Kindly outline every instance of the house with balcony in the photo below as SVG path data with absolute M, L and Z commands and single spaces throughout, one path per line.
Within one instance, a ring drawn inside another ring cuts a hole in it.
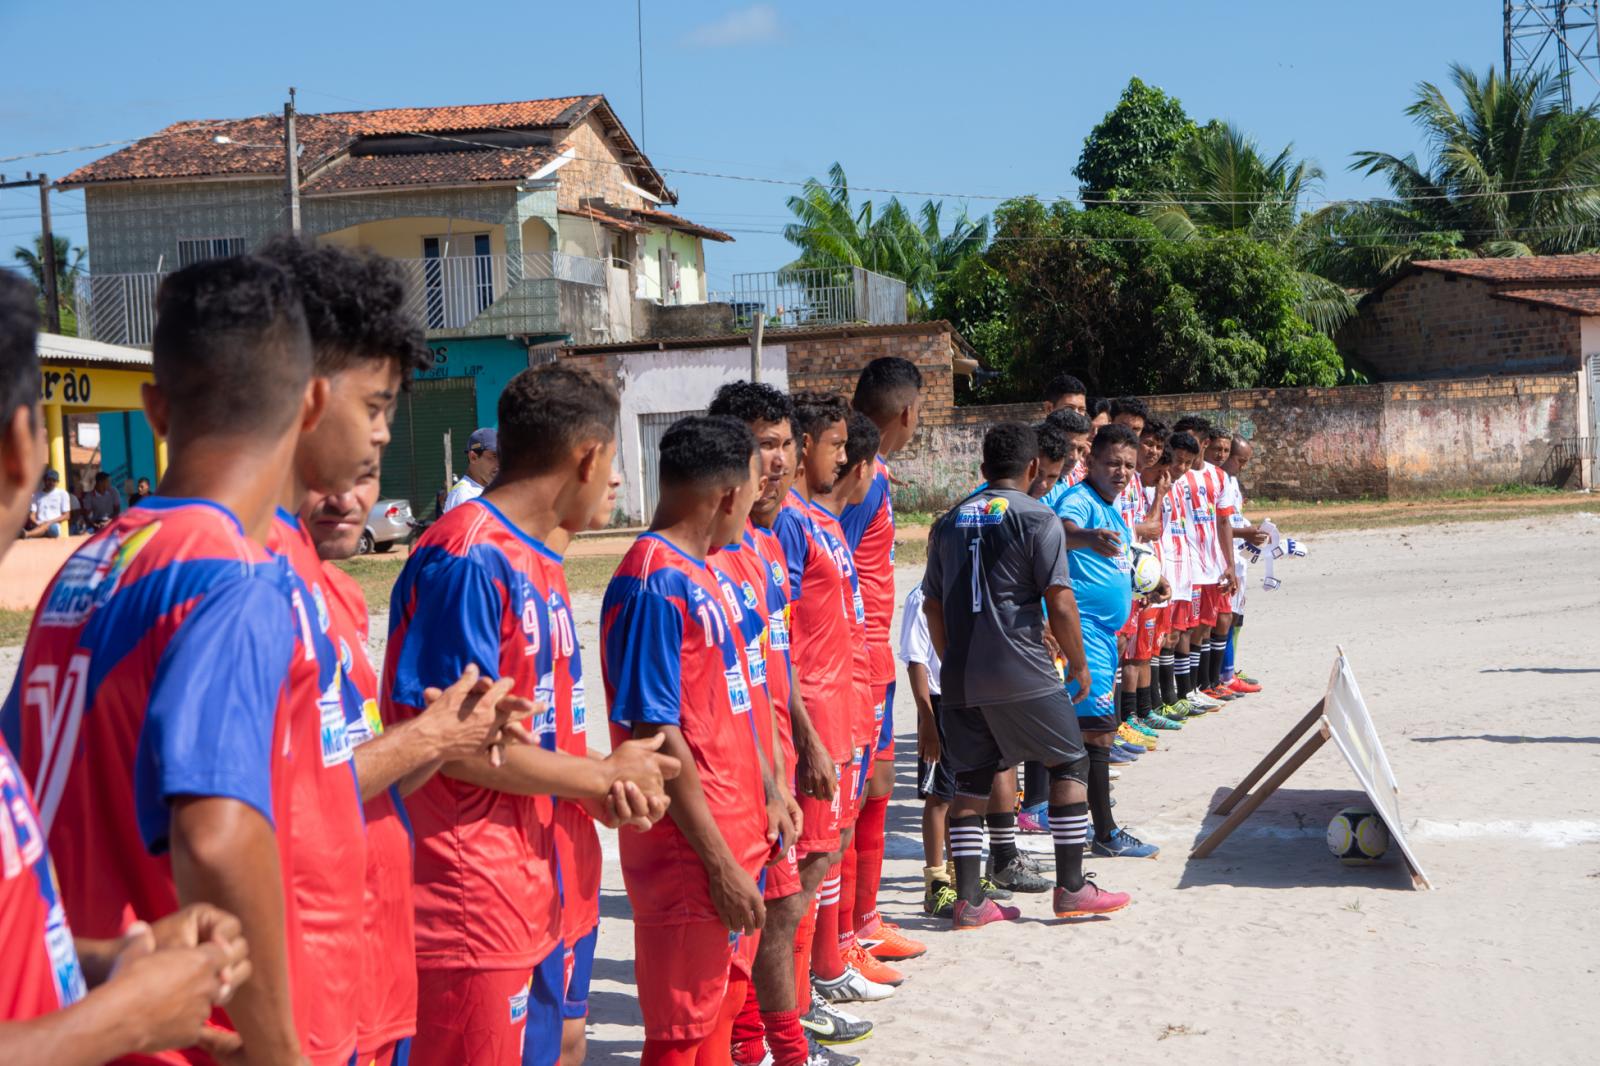
M 701 333 L 733 326 L 730 307 L 706 317 L 706 244 L 733 238 L 676 214 L 677 196 L 639 148 L 602 95 L 587 95 L 496 104 L 298 114 L 295 125 L 301 234 L 314 241 L 370 249 L 400 261 L 409 280 L 409 305 L 426 330 L 438 364 L 403 402 L 385 469 L 384 493 L 409 497 L 420 514 L 456 465 L 470 429 L 496 423 L 495 402 L 506 380 L 530 363 L 530 350 L 566 344 L 618 343 L 647 338 L 657 330 Z M 155 292 L 164 274 L 199 259 L 243 252 L 289 228 L 284 118 L 260 117 L 179 122 L 66 175 L 57 185 L 84 191 L 91 273 L 79 286 L 79 332 L 95 340 L 134 346 L 149 345 Z M 155 475 L 144 428 L 106 426 L 105 439 L 139 442 L 127 455 L 106 453 L 114 478 Z

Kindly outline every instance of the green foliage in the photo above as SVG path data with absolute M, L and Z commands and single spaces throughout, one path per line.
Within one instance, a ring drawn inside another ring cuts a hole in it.
M 939 284 L 966 259 L 982 251 L 989 238 L 988 219 L 971 219 L 962 207 L 945 230 L 943 204 L 929 200 L 913 213 L 897 198 L 892 198 L 880 208 L 870 200 L 854 205 L 843 166 L 836 162 L 830 169 L 827 183 L 808 178 L 799 195 L 790 197 L 786 203 L 797 220 L 784 226 L 784 237 L 799 249 L 799 256 L 785 269 L 829 269 L 843 265 L 863 267 L 907 282 L 909 312 L 917 316 L 926 313 Z
M 974 324 L 988 329 L 985 343 L 1004 347 L 1003 353 L 984 350 L 986 364 L 1002 372 L 1003 380 L 980 393 L 982 399 L 1030 399 L 1055 372 L 1072 371 L 1100 394 L 1176 392 L 1286 384 L 1336 385 L 1344 368 L 1332 344 L 1298 314 L 1302 293 L 1297 271 L 1283 248 L 1242 235 L 1196 240 L 1170 240 L 1148 219 L 1107 206 L 1078 211 L 1065 204 L 1046 206 L 1031 199 L 1002 203 L 995 215 L 996 239 L 980 264 L 965 265 L 940 291 L 935 305 L 971 337 Z
M 1086 200 L 1107 200 L 1146 199 L 1156 192 L 1174 187 L 1174 165 L 1177 154 L 1196 129 L 1177 98 L 1132 77 L 1116 105 L 1088 135 L 1073 174 L 1082 182 L 1081 196 Z
M 69 238 L 54 234 L 53 241 L 56 263 L 56 284 L 62 332 L 68 335 L 77 335 L 74 297 L 77 278 L 83 273 L 86 250 L 72 245 Z M 25 268 L 39 294 L 41 315 L 44 311 L 45 275 L 43 234 L 34 236 L 32 247 L 14 246 L 13 259 Z
M 1413 153 L 1401 156 L 1374 150 L 1358 151 L 1350 168 L 1383 178 L 1391 188 L 1391 199 L 1330 207 L 1322 241 L 1310 266 L 1325 276 L 1351 286 L 1372 286 L 1416 259 L 1572 253 L 1593 250 L 1600 241 L 1600 111 L 1593 106 L 1569 113 L 1562 109 L 1558 76 L 1548 71 L 1524 73 L 1508 79 L 1492 68 L 1482 75 L 1462 65 L 1452 65 L 1449 82 L 1461 102 L 1459 107 L 1435 84 L 1423 81 L 1407 111 L 1422 131 L 1432 157 L 1424 166 Z

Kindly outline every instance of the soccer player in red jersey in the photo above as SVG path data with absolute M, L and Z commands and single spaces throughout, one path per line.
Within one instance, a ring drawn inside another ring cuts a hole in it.
M 670 427 L 660 443 L 660 500 L 649 531 L 634 542 L 608 586 L 602 605 L 602 664 L 614 740 L 661 737 L 664 751 L 680 757 L 683 772 L 667 788 L 673 802 L 668 817 L 647 833 L 621 838 L 621 868 L 634 915 L 636 981 L 645 1028 L 644 1066 L 729 1063 L 732 1023 L 745 1004 L 750 969 L 765 912 L 759 875 L 763 866 L 786 850 L 791 826 L 762 754 L 745 644 L 707 557 L 742 534 L 760 479 L 754 437 L 734 418 L 690 416 Z
M 881 960 L 917 958 L 927 950 L 923 944 L 904 935 L 895 924 L 882 922 L 877 907 L 883 859 L 885 817 L 894 783 L 893 744 L 893 711 L 896 669 L 890 631 L 897 600 L 894 577 L 894 522 L 891 475 L 886 459 L 910 443 L 917 430 L 921 404 L 922 375 L 915 364 L 901 357 L 887 356 L 872 360 L 860 373 L 851 406 L 872 421 L 879 439 L 870 485 L 862 501 L 847 506 L 839 517 L 857 568 L 866 615 L 866 631 L 873 700 L 881 707 L 881 731 L 876 740 L 874 765 L 851 845 L 857 853 L 854 897 L 845 901 L 849 928 L 858 935 L 863 948 Z
M 214 1005 L 226 1002 L 232 989 L 249 979 L 248 949 L 235 918 L 207 904 L 194 904 L 151 924 L 136 923 L 115 939 L 73 939 L 36 806 L 6 739 L 0 739 L 0 944 L 0 1053 L 10 1062 L 86 1066 L 121 1056 L 195 1044 Z M 39 406 L 35 292 L 18 278 L 0 277 L 0 558 L 5 555 L 21 528 L 46 454 Z M 20 703 L 6 704 L 6 737 L 20 733 Z
M 418 1014 L 411 1063 L 553 1066 L 560 1056 L 565 974 L 553 795 L 576 799 L 599 817 L 623 816 L 629 781 L 651 806 L 632 820 L 644 825 L 661 813 L 662 779 L 677 771 L 676 760 L 656 753 L 660 740 L 621 744 L 603 761 L 557 751 L 555 643 L 570 641 L 533 576 L 561 560 L 538 536 L 556 527 L 550 475 L 582 439 L 611 440 L 615 399 L 597 410 L 568 403 L 559 385 L 540 390 L 555 367 L 513 377 L 498 401 L 500 473 L 486 493 L 446 513 L 414 546 L 394 590 L 380 701 L 386 726 L 416 716 L 430 689 L 449 684 L 474 664 L 488 677 L 513 679 L 512 693 L 542 703 L 530 730 L 539 743 L 507 746 L 500 766 L 479 758 L 450 762 L 404 800 L 414 833 Z M 593 471 L 603 492 L 609 479 L 609 459 Z
M 861 505 L 873 484 L 879 435 L 872 421 L 859 411 L 852 410 L 847 420 L 846 460 L 830 490 L 812 494 L 813 518 L 826 537 L 842 546 L 841 561 L 850 584 L 853 630 L 851 645 L 857 701 L 851 732 L 855 763 L 846 782 L 848 788 L 841 821 L 850 832 L 837 869 L 840 884 L 837 918 L 839 951 L 842 962 L 872 982 L 893 987 L 904 981 L 904 975 L 867 952 L 859 942 L 851 915 L 855 901 L 859 854 L 857 824 L 867 800 L 867 790 L 874 768 L 885 703 L 872 684 L 873 669 L 860 576 L 838 517 L 851 503 Z
M 791 617 L 787 558 L 773 526 L 796 477 L 798 461 L 793 402 L 771 385 L 740 381 L 721 386 L 710 406 L 711 415 L 735 417 L 746 424 L 756 438 L 763 479 L 746 531 L 765 572 L 764 579 L 754 586 L 767 605 L 767 682 L 777 727 L 776 774 L 792 796 L 802 795 L 830 801 L 836 784 L 833 760 L 813 727 L 793 677 L 790 649 Z M 766 919 L 753 968 L 751 993 L 734 1029 L 734 1061 L 753 1065 L 763 1059 L 762 1035 L 778 1066 L 795 1066 L 811 1057 L 809 1028 L 829 1042 L 852 1042 L 871 1032 L 871 1023 L 811 1009 L 810 997 L 798 999 L 794 955 L 796 934 L 824 870 L 813 864 L 809 885 L 801 878 L 795 841 L 780 861 L 768 867 L 764 896 Z M 804 982 L 810 965 L 800 973 Z
M 808 958 L 818 996 L 825 1002 L 888 998 L 893 989 L 868 980 L 845 962 L 838 951 L 840 894 L 837 866 L 852 836 L 856 776 L 860 754 L 853 737 L 864 697 L 870 705 L 870 694 L 856 688 L 857 618 L 864 620 L 848 546 L 822 526 L 813 496 L 831 491 L 845 461 L 849 408 L 836 393 L 804 392 L 794 396 L 796 433 L 803 447 L 795 483 L 773 526 L 787 559 L 792 607 L 791 644 L 796 683 L 818 733 L 835 764 L 839 785 L 829 803 L 812 796 L 801 796 L 804 825 L 799 850 L 803 882 L 817 864 L 824 870 L 815 916 L 802 921 L 796 937 L 797 963 Z
M 199 263 L 167 277 L 158 296 L 153 351 L 155 383 L 145 386 L 145 408 L 154 429 L 167 438 L 173 458 L 156 494 L 123 514 L 79 549 L 52 582 L 34 621 L 19 673 L 23 713 L 19 762 L 33 782 L 69 912 L 83 934 L 113 938 L 135 920 L 152 920 L 174 910 L 179 899 L 207 901 L 238 915 L 256 971 L 226 1013 L 256 1061 L 296 1061 L 301 1049 L 289 987 L 298 965 L 298 925 L 289 885 L 292 872 L 289 724 L 277 708 L 295 644 L 290 604 L 283 571 L 262 548 L 299 437 L 320 415 L 326 388 L 310 381 L 310 346 L 298 298 L 283 270 L 254 257 Z

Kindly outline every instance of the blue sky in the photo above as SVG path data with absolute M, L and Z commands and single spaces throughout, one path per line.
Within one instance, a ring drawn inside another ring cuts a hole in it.
M 504 4 L 281 2 L 276 5 L 82 0 L 71 6 L 5 3 L 0 14 L 0 157 L 146 135 L 174 120 L 236 116 L 280 110 L 287 85 L 297 85 L 303 111 L 486 102 L 603 92 L 679 193 L 682 214 L 733 233 L 738 243 L 708 249 L 713 286 L 722 289 L 733 271 L 775 269 L 792 256 L 780 234 L 792 185 L 841 160 L 853 185 L 945 193 L 983 215 L 997 202 L 980 197 L 1077 195 L 1074 166 L 1084 138 L 1134 74 L 1178 96 L 1193 118 L 1230 118 L 1273 152 L 1289 142 L 1328 172 L 1322 195 L 1337 198 L 1377 193 L 1379 186 L 1346 170 L 1351 151 L 1369 147 L 1401 152 L 1422 147 L 1403 110 L 1418 79 L 1442 80 L 1453 60 L 1484 68 L 1499 61 L 1501 4 L 1494 0 L 1346 0 L 1336 5 L 1287 0 L 1167 0 L 1024 3 L 873 0 L 748 3 L 643 1 L 644 121 L 641 127 L 634 0 Z M 0 192 L 0 260 L 36 232 L 37 195 L 27 191 Z M 107 150 L 0 163 L 9 179 L 31 168 L 59 175 Z M 57 229 L 83 242 L 82 196 L 55 196 Z M 702 176 L 686 171 L 719 172 L 755 181 Z

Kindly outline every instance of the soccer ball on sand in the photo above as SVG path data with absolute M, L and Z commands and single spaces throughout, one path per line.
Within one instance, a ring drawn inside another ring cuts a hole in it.
M 1381 818 L 1372 810 L 1351 806 L 1339 812 L 1329 823 L 1326 839 L 1330 852 L 1346 865 L 1372 865 L 1382 858 L 1389 844 L 1389 834 Z

